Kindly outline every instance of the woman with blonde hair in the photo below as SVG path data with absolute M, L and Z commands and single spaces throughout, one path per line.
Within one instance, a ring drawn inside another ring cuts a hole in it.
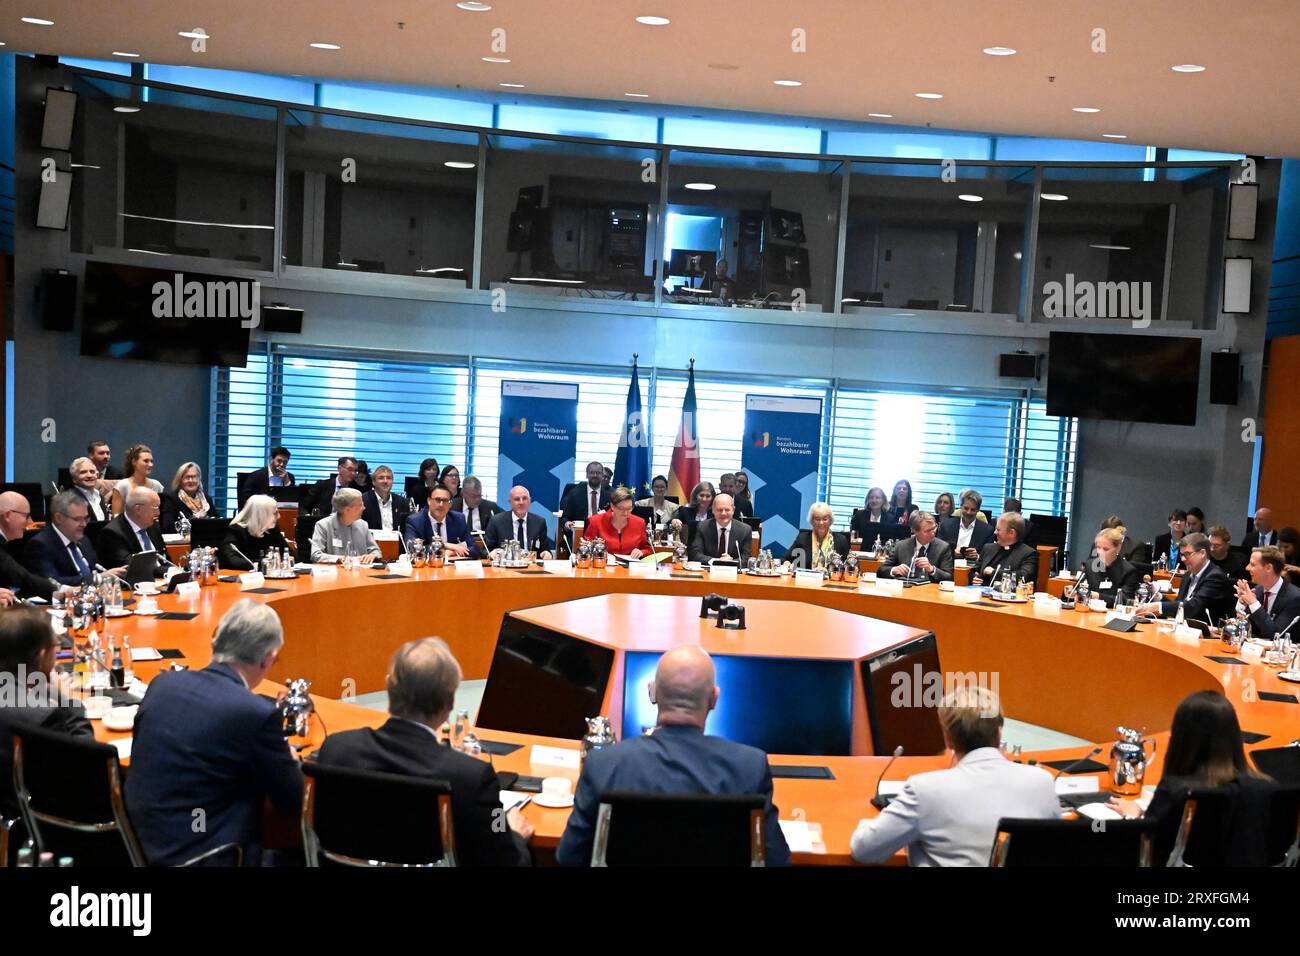
M 1094 537 L 1096 554 L 1088 563 L 1085 572 L 1088 587 L 1094 596 L 1104 601 L 1107 607 L 1113 607 L 1118 599 L 1125 604 L 1132 604 L 1141 581 L 1140 569 L 1119 555 L 1127 530 L 1121 526 L 1101 529 Z
M 850 545 L 848 533 L 830 531 L 835 516 L 829 505 L 823 502 L 817 502 L 809 509 L 808 518 L 811 530 L 801 530 L 796 537 L 788 553 L 788 558 L 795 567 L 809 569 L 820 569 L 830 565 L 834 553 L 843 558 L 847 557 Z
M 263 556 L 270 550 L 288 549 L 288 544 L 278 526 L 278 505 L 275 499 L 266 495 L 254 495 L 249 497 L 244 506 L 232 520 L 219 552 L 219 565 L 223 568 L 248 571 L 257 569 Z
M 609 554 L 626 555 L 634 559 L 650 553 L 652 549 L 647 537 L 645 520 L 633 513 L 634 501 L 632 493 L 625 486 L 620 486 L 611 493 L 609 509 L 590 516 L 583 537 L 589 540 L 602 539 Z
M 201 469 L 196 462 L 188 461 L 179 467 L 172 481 L 170 490 L 161 495 L 161 526 L 165 534 L 174 531 L 176 522 L 183 516 L 187 519 L 220 517 L 212 501 L 206 497 L 203 488 Z

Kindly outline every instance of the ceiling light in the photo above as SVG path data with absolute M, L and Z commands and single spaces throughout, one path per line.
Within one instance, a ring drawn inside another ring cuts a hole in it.
M 472 12 L 486 12 L 491 10 L 492 8 L 489 4 L 480 2 L 475 2 L 475 0 L 463 0 L 455 5 L 460 9 Z
M 88 164 L 74 163 L 70 163 L 71 168 L 102 169 L 99 165 Z
M 878 118 L 893 118 L 893 114 L 883 113 L 873 113 L 868 114 L 869 117 Z
M 31 17 L 20 17 L 21 21 L 32 25 L 49 26 L 54 26 L 54 21 L 53 20 Z
M 211 35 L 207 33 L 201 28 L 195 28 L 194 30 L 178 32 L 178 36 L 191 39 L 210 39 Z
M 1205 66 L 1197 64 L 1186 63 L 1172 66 L 1171 69 L 1176 72 L 1183 73 L 1200 73 L 1206 70 Z
M 470 169 L 475 168 L 476 164 L 474 162 L 464 161 L 444 161 L 444 166 L 455 169 Z
M 635 92 L 625 92 L 623 95 L 627 97 L 638 98 L 648 98 L 649 94 L 645 93 Z
M 341 45 L 327 42 L 313 42 L 309 44 L 309 46 L 316 49 L 325 50 L 337 50 L 341 49 Z
M 519 83 L 513 83 L 501 82 L 498 86 L 509 88 L 525 88 L 525 84 Z
M 914 94 L 917 98 L 930 99 L 942 99 L 944 94 L 932 92 L 918 92 Z
M 141 54 L 134 52 L 113 51 L 112 55 L 115 56 L 133 58 L 138 58 Z
M 485 56 L 480 59 L 485 62 L 499 64 L 507 64 L 511 62 L 511 59 L 503 57 Z
M 985 54 L 993 56 L 1007 56 L 1014 55 L 1018 52 L 1012 48 L 1004 46 L 993 46 L 982 49 Z
M 644 25 L 657 26 L 661 26 L 668 25 L 671 21 L 670 19 L 662 16 L 644 15 L 635 18 L 637 22 Z
M 684 188 L 699 191 L 711 191 L 716 189 L 716 184 L 705 182 L 692 182 L 684 184 Z
M 1068 200 L 1068 195 L 1057 193 L 1049 193 L 1045 192 L 1040 195 L 1043 200 L 1054 201 L 1064 201 Z
M 985 197 L 975 194 L 959 194 L 957 199 L 968 202 L 982 202 Z
M 1127 134 L 1109 133 L 1102 133 L 1103 138 L 1118 139 L 1128 139 Z
M 1091 248 L 1102 250 L 1117 251 L 1132 251 L 1130 246 L 1110 244 L 1089 244 Z
M 773 81 L 775 85 L 789 87 L 799 87 L 803 85 L 801 81 L 789 79 L 780 79 Z
M 1088 114 L 1099 113 L 1102 109 L 1094 107 L 1076 107 L 1072 108 L 1074 112 Z
M 136 113 L 140 111 L 140 107 L 136 106 L 118 106 L 113 108 L 115 112 L 124 113 Z

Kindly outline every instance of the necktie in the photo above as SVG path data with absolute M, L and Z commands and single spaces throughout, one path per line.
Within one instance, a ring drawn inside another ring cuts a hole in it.
M 917 559 L 925 558 L 927 551 L 927 545 L 922 545 L 919 550 L 917 554 Z
M 527 543 L 523 518 L 519 518 L 517 521 L 517 539 L 522 547 L 526 549 L 527 547 Z
M 724 558 L 727 554 L 727 529 L 724 527 L 720 529 L 719 544 L 719 556 Z
M 1272 594 L 1270 591 L 1265 591 L 1263 595 L 1263 611 L 1268 614 L 1270 601 Z
M 590 508 L 589 515 L 593 515 L 597 513 L 598 509 L 598 499 L 596 490 L 592 489 L 590 493 Z
M 436 525 L 436 529 L 435 533 L 438 538 L 443 538 L 443 524 L 440 520 Z
M 142 550 L 147 551 L 155 549 L 152 542 L 144 529 L 140 529 L 137 533 L 142 543 Z
M 83 579 L 88 581 L 90 578 L 90 570 L 77 545 L 73 542 L 69 542 L 68 547 L 77 568 Z

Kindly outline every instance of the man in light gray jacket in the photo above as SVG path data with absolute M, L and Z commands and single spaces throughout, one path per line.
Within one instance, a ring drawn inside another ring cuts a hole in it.
M 311 562 L 335 562 L 350 553 L 355 556 L 364 564 L 370 564 L 379 557 L 380 553 L 367 524 L 361 517 L 364 510 L 363 495 L 353 488 L 340 488 L 334 494 L 332 500 L 333 513 L 317 522 L 314 529 L 311 546 Z
M 918 774 L 909 778 L 903 789 L 876 818 L 861 820 L 851 839 L 852 856 L 860 863 L 883 863 L 899 849 L 906 846 L 910 866 L 988 866 L 1000 818 L 1055 819 L 1061 814 L 1052 776 L 1042 768 L 1012 763 L 999 749 L 1003 720 L 997 695 L 986 688 L 964 684 L 945 697 L 938 711 L 946 746 L 953 751 L 955 764 L 949 769 Z

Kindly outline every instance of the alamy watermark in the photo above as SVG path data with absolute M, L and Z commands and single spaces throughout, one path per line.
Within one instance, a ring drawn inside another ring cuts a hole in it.
M 999 691 L 1000 681 L 999 672 L 946 672 L 934 670 L 925 671 L 921 663 L 917 663 L 909 670 L 900 670 L 890 675 L 890 705 L 895 708 L 939 708 L 946 696 L 964 688 L 981 688 L 991 692 L 995 701 L 1000 699 Z M 997 716 L 995 712 L 982 716 Z
M 1112 281 L 1098 282 L 1086 280 L 1076 280 L 1073 273 L 1067 273 L 1064 282 L 1051 281 L 1044 284 L 1043 314 L 1047 318 L 1130 319 L 1136 329 L 1150 326 L 1153 301 L 1152 283 L 1148 281 Z
M 260 282 L 256 280 L 185 280 L 184 273 L 175 273 L 171 282 L 161 280 L 155 283 L 152 290 L 154 297 L 152 308 L 153 316 L 160 318 L 239 318 L 243 328 L 256 328 L 260 323 L 261 295 Z

